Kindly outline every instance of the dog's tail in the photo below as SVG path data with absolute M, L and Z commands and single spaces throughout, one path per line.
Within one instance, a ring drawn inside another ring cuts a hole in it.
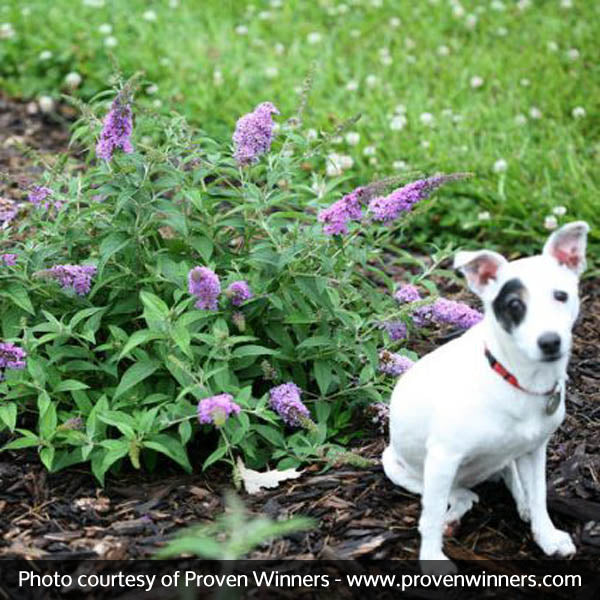
M 387 446 L 382 455 L 382 464 L 385 474 L 393 483 L 406 489 L 411 492 L 418 494 L 422 494 L 422 482 L 418 479 L 409 473 L 397 459 L 396 454 L 392 446 Z

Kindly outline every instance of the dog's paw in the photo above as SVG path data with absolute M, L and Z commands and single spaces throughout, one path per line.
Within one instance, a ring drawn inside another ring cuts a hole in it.
M 576 548 L 570 536 L 567 532 L 558 529 L 554 529 L 547 532 L 542 533 L 535 536 L 536 541 L 545 554 L 550 556 L 555 555 L 562 557 L 566 557 L 575 554 Z
M 531 521 L 531 515 L 529 507 L 524 503 L 518 503 L 517 506 L 517 510 L 519 515 L 522 521 L 527 522 L 527 523 Z
M 456 566 L 442 551 L 429 555 L 420 555 L 420 567 L 423 574 L 430 575 L 439 575 L 454 574 L 458 571 Z

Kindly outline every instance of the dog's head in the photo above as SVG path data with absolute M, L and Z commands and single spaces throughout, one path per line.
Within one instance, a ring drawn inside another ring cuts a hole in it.
M 568 355 L 571 344 L 571 331 L 579 310 L 578 285 L 579 276 L 585 268 L 585 253 L 589 226 L 583 220 L 563 226 L 548 238 L 541 255 L 509 262 L 500 254 L 487 250 L 475 252 L 459 252 L 455 258 L 454 267 L 460 270 L 466 277 L 470 287 L 483 300 L 487 319 L 491 318 L 497 334 L 511 342 L 529 360 L 537 362 L 554 362 Z

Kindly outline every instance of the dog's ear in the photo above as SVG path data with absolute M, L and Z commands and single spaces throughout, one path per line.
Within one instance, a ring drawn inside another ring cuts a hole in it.
M 487 250 L 473 252 L 463 251 L 457 253 L 454 260 L 454 268 L 460 270 L 465 276 L 472 291 L 482 297 L 491 281 L 496 281 L 497 273 L 501 266 L 507 263 L 507 260 L 501 255 L 495 252 Z
M 546 242 L 543 250 L 543 254 L 554 258 L 561 264 L 566 266 L 578 276 L 585 270 L 586 264 L 586 256 L 587 234 L 589 230 L 588 224 L 582 220 L 565 225 L 553 233 Z

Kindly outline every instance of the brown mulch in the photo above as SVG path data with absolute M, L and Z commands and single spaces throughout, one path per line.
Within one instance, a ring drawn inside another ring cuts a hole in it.
M 151 476 L 131 472 L 109 477 L 105 488 L 101 490 L 86 468 L 75 468 L 53 475 L 46 473 L 33 452 L 0 453 L 0 557 L 104 558 L 117 559 L 149 557 L 179 529 L 192 524 L 209 522 L 224 509 L 223 492 L 231 486 L 226 470 L 215 466 L 206 474 L 180 475 L 169 466 Z M 263 544 L 251 554 L 252 558 L 312 558 L 329 559 L 352 558 L 415 558 L 418 546 L 417 522 L 420 510 L 419 498 L 393 485 L 384 475 L 378 461 L 386 441 L 367 415 L 358 426 L 368 433 L 352 450 L 377 462 L 368 468 L 338 466 L 322 473 L 317 465 L 307 468 L 301 478 L 283 483 L 278 489 L 251 496 L 240 494 L 250 512 L 280 519 L 294 515 L 309 515 L 319 522 L 318 528 Z M 548 459 L 549 508 L 556 525 L 572 533 L 580 558 L 597 559 L 600 553 L 600 358 L 597 345 L 600 338 L 600 281 L 587 281 L 583 286 L 582 317 L 577 325 L 568 388 L 568 417 L 550 443 Z M 456 559 L 488 558 L 493 559 L 543 558 L 532 538 L 529 527 L 520 520 L 511 497 L 501 483 L 479 485 L 480 502 L 464 517 L 459 531 L 447 541 L 447 554 Z M 22 192 L 17 180 L 33 181 L 42 171 L 18 148 L 21 142 L 33 146 L 51 159 L 54 152 L 65 149 L 69 138 L 63 123 L 19 104 L 0 98 L 0 171 L 10 171 L 10 182 L 0 182 L 0 196 L 21 200 Z M 418 353 L 432 349 L 439 340 L 422 340 Z

